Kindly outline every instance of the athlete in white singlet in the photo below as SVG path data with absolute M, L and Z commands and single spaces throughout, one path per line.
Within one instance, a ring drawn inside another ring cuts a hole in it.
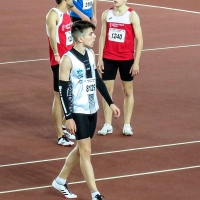
M 105 85 L 99 75 L 95 65 L 95 57 L 94 52 L 89 48 L 93 47 L 94 43 L 96 37 L 94 33 L 95 25 L 86 21 L 78 21 L 72 24 L 72 34 L 75 44 L 73 48 L 64 55 L 60 63 L 59 86 L 60 97 L 66 121 L 66 130 L 72 134 L 75 134 L 77 142 L 75 147 L 69 154 L 61 171 L 52 184 L 54 188 L 55 188 L 64 194 L 66 198 L 76 198 L 76 195 L 70 192 L 67 186 L 67 178 L 78 162 L 80 166 L 83 175 L 91 194 L 92 200 L 103 200 L 103 197 L 98 190 L 96 184 L 93 169 L 91 162 L 91 140 L 93 137 L 95 131 L 97 120 L 97 112 L 98 108 L 97 93 L 96 88 L 100 92 L 113 112 L 115 117 L 119 117 L 120 111 L 113 102 L 107 90 Z

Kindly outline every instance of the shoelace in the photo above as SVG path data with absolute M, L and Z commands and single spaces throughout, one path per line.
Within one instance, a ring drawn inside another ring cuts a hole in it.
M 64 186 L 68 191 L 71 195 L 73 193 L 68 189 L 67 184 L 68 183 L 64 184 Z

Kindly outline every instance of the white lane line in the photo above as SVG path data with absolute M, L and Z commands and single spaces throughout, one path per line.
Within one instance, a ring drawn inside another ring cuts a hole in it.
M 105 152 L 95 153 L 91 155 L 93 156 L 102 155 L 118 153 L 133 151 L 143 150 L 150 149 L 160 148 L 167 147 L 177 146 L 184 145 L 200 143 L 200 140 L 196 141 L 194 141 L 179 143 L 169 144 L 153 146 L 142 147 L 138 148 L 129 149 L 113 151 Z M 49 159 L 33 161 L 17 163 L 10 164 L 0 165 L 0 168 L 14 166 L 16 166 L 30 164 L 45 162 L 47 162 L 61 160 L 65 159 L 67 157 L 63 157 L 61 158 Z
M 148 51 L 164 50 L 173 49 L 184 48 L 195 47 L 199 47 L 200 45 L 200 44 L 196 44 L 194 45 L 177 46 L 165 47 L 158 48 L 146 49 L 142 50 L 143 52 Z
M 163 173 L 178 171 L 193 169 L 200 168 L 200 165 L 196 165 L 198 166 L 193 166 L 178 168 L 169 169 L 165 170 L 153 171 L 141 173 L 132 174 L 126 175 L 118 176 L 103 178 L 96 179 L 96 181 L 101 181 L 117 179 L 124 178 L 140 176 L 156 174 Z M 4 194 L 18 192 L 28 191 L 30 190 L 43 189 L 52 187 L 51 185 L 47 185 L 47 186 L 34 187 L 30 188 L 26 188 L 14 190 L 2 191 L 1 190 L 0 194 Z M 73 182 L 69 183 L 69 185 L 85 183 L 85 181 L 80 181 L 76 182 Z
M 196 14 L 200 14 L 200 12 L 196 11 L 192 11 L 188 10 L 179 9 L 167 7 L 157 6 L 145 4 L 140 4 L 128 2 L 126 4 L 134 5 L 138 6 L 147 7 L 154 8 L 163 9 L 175 11 L 183 12 Z M 114 2 L 112 1 L 104 0 L 100 0 L 98 1 L 109 2 Z
M 199 47 L 200 45 L 200 44 L 195 44 L 191 45 L 187 45 L 177 46 L 164 47 L 156 48 L 144 49 L 142 50 L 143 52 L 150 51 L 162 50 L 175 49 L 184 48 L 195 47 Z M 18 61 L 6 62 L 0 62 L 0 65 L 13 64 L 19 63 L 34 62 L 45 61 L 49 60 L 49 58 L 45 58 L 43 59 L 27 60 Z M 100 54 L 95 54 L 96 56 Z
M 2 62 L 1 61 L 0 65 L 10 64 L 21 63 L 33 62 L 44 61 L 49 60 L 49 58 L 46 58 L 42 59 L 28 60 L 16 61 Z

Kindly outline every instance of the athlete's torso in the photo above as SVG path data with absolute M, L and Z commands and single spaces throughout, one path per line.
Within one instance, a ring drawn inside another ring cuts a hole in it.
M 90 49 L 86 49 L 87 53 L 88 53 L 89 61 L 91 68 L 91 78 L 87 78 L 86 71 L 88 69 L 79 59 L 76 54 L 76 57 L 72 52 L 74 51 L 69 51 L 64 55 L 67 55 L 73 61 L 72 63 L 72 67 L 70 75 L 70 80 L 72 84 L 73 105 L 72 113 L 76 113 L 91 114 L 96 112 L 99 108 L 96 91 L 96 82 L 95 69 L 94 56 Z M 90 100 L 91 96 L 92 96 L 93 107 L 91 108 Z
M 92 10 L 93 0 L 73 0 L 73 2 L 76 8 L 79 10 L 87 16 L 91 18 L 92 16 Z M 80 16 L 79 16 L 75 13 L 72 11 L 70 11 L 70 16 L 80 18 Z
M 55 11 L 56 11 L 59 17 L 59 21 L 56 27 L 56 40 L 57 44 L 58 52 L 61 58 L 68 50 L 70 50 L 72 47 L 73 43 L 73 39 L 71 35 L 71 20 L 69 14 L 70 13 L 63 13 L 56 8 L 51 8 Z M 50 45 L 50 41 L 49 43 L 49 48 L 50 62 L 51 66 L 58 65 L 58 64 L 55 60 L 54 54 Z M 46 29 L 48 37 L 48 42 L 49 40 L 49 35 L 47 27 L 47 25 L 46 24 Z
M 113 8 L 111 8 L 108 12 L 106 20 L 106 38 L 105 45 L 103 53 L 103 57 L 108 59 L 115 60 L 130 60 L 134 58 L 134 40 L 135 36 L 132 24 L 130 21 L 130 15 L 133 10 L 132 8 L 128 8 L 128 9 L 123 15 L 119 16 L 115 16 L 113 13 Z

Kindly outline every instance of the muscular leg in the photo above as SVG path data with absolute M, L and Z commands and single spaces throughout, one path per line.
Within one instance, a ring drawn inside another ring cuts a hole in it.
M 61 107 L 59 92 L 55 92 L 54 90 L 54 99 L 52 109 L 52 113 L 54 120 L 57 133 L 58 138 L 62 137 L 63 133 L 62 128 L 62 122 L 63 118 L 62 120 L 63 115 L 62 106 Z
M 133 87 L 133 81 L 122 81 L 122 87 L 124 95 L 124 124 L 130 124 L 131 119 L 134 105 Z
M 66 122 L 66 120 L 64 116 L 62 120 L 62 125 L 65 126 Z
M 87 139 L 77 140 L 77 144 L 79 149 L 80 157 L 80 165 L 82 173 L 90 191 L 91 191 L 91 193 L 98 191 L 96 186 L 94 174 L 93 168 L 91 162 L 91 139 L 89 138 L 85 138 Z
M 111 126 L 112 122 L 112 112 L 106 101 L 102 98 L 102 102 L 104 113 L 105 123 L 110 124 Z M 108 81 L 104 81 L 104 82 L 111 97 L 112 97 L 113 92 L 114 88 L 114 80 L 110 80 Z
M 70 173 L 79 161 L 80 157 L 78 146 L 76 146 L 70 153 L 67 157 L 65 161 L 65 163 L 59 175 L 59 177 L 63 179 L 67 179 Z

